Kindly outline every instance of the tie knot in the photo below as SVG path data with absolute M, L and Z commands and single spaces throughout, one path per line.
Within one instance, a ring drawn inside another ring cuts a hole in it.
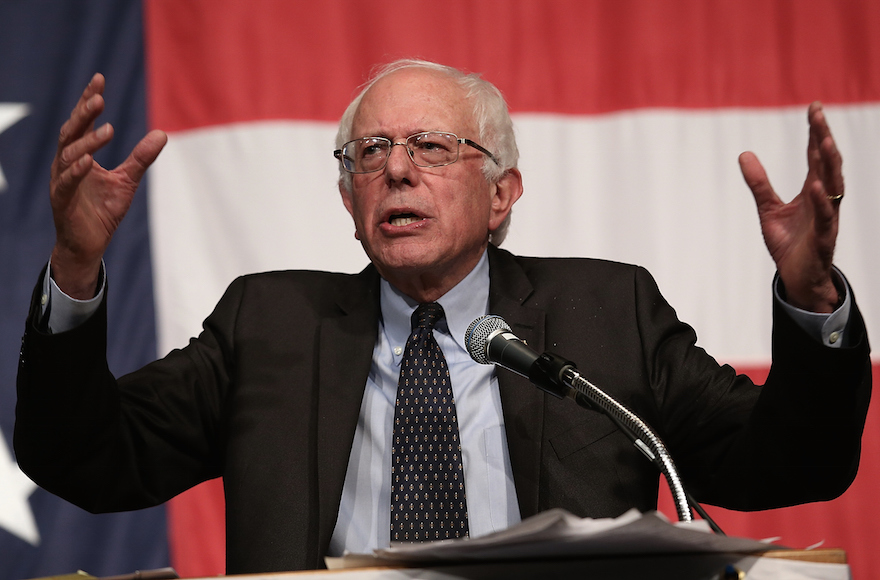
M 444 317 L 444 311 L 441 305 L 433 301 L 432 303 L 420 304 L 413 314 L 411 319 L 412 329 L 423 328 L 432 329 L 436 323 Z

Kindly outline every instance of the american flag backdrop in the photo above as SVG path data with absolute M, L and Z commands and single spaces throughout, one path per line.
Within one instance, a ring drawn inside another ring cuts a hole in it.
M 737 155 L 748 149 L 758 154 L 779 194 L 788 200 L 798 192 L 806 172 L 807 104 L 821 99 L 843 156 L 847 188 L 836 260 L 855 290 L 872 338 L 880 336 L 880 76 L 880 2 L 865 0 L 450 0 L 440 3 L 266 0 L 8 0 L 0 3 L 0 434 L 0 580 L 11 580 L 83 570 L 99 576 L 173 565 L 183 577 L 224 573 L 222 485 L 212 481 L 160 507 L 141 512 L 92 516 L 37 488 L 18 471 L 12 448 L 17 356 L 31 289 L 51 250 L 54 234 L 48 200 L 48 172 L 60 127 L 94 71 L 107 76 L 105 120 L 112 122 L 117 136 L 98 161 L 115 166 L 149 128 L 167 130 L 170 141 L 146 179 L 106 258 L 110 292 L 110 368 L 121 374 L 186 343 L 236 274 L 289 267 L 357 272 L 367 263 L 336 189 L 337 167 L 332 155 L 337 119 L 375 65 L 401 57 L 419 57 L 482 73 L 505 93 L 514 116 L 525 186 L 504 248 L 525 255 L 600 257 L 646 265 L 681 318 L 696 326 L 701 347 L 761 381 L 769 366 L 772 263 L 763 245 L 753 200 L 739 173 Z M 855 578 L 870 578 L 879 565 L 880 417 L 875 403 L 869 412 L 860 472 L 849 492 L 831 502 L 745 515 L 708 508 L 728 534 L 754 538 L 781 537 L 781 544 L 799 548 L 819 543 L 847 550 Z M 674 517 L 668 498 L 661 498 L 661 508 Z M 874 377 L 880 379 L 880 358 L 875 358 Z

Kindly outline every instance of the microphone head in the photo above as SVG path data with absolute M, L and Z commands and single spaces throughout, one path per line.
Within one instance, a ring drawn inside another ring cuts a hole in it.
M 504 319 L 496 315 L 484 315 L 474 320 L 469 326 L 464 337 L 464 341 L 468 351 L 473 360 L 481 364 L 495 364 L 488 357 L 487 350 L 490 335 L 499 330 L 511 331 L 511 329 Z

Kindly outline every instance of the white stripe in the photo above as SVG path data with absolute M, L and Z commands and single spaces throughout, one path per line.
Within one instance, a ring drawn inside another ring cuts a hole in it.
M 225 126 L 171 135 L 165 150 L 155 164 L 150 179 L 150 219 L 157 311 L 158 353 L 186 344 L 188 338 L 198 333 L 204 320 L 234 277 L 251 272 L 292 268 L 358 271 L 368 262 L 353 234 L 354 228 L 341 202 L 336 186 L 336 162 L 332 155 L 335 127 L 329 124 L 278 122 Z
M 526 192 L 516 207 L 506 247 L 517 253 L 533 255 L 591 256 L 642 264 L 654 274 L 665 296 L 698 331 L 700 344 L 724 362 L 765 364 L 769 357 L 772 262 L 764 248 L 752 197 L 739 172 L 737 157 L 744 150 L 756 151 L 781 197 L 788 201 L 799 191 L 806 172 L 806 106 L 788 109 L 703 111 L 647 110 L 594 117 L 523 115 L 515 116 Z M 150 193 L 160 353 L 184 344 L 195 333 L 229 282 L 238 274 L 278 268 L 312 268 L 355 272 L 367 263 L 336 189 L 336 161 L 331 157 L 335 125 L 291 121 L 227 126 L 175 134 L 152 172 Z M 825 108 L 845 161 L 847 197 L 842 207 L 841 229 L 836 262 L 852 282 L 872 335 L 877 336 L 880 301 L 871 290 L 880 286 L 874 253 L 879 246 L 880 198 L 874 192 L 880 177 L 880 105 Z

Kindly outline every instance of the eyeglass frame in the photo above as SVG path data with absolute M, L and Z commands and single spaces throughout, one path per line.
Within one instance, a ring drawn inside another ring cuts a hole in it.
M 383 170 L 386 166 L 394 146 L 404 146 L 411 161 L 417 167 L 430 168 L 450 165 L 458 161 L 460 157 L 460 144 L 466 144 L 476 149 L 490 158 L 497 165 L 501 166 L 494 154 L 471 139 L 459 137 L 455 133 L 444 131 L 423 131 L 407 136 L 404 142 L 395 142 L 385 137 L 375 136 L 369 136 L 351 140 L 343 144 L 342 148 L 333 151 L 334 157 L 338 159 L 344 171 L 351 174 L 365 174 Z M 454 160 L 445 163 L 425 165 L 418 164 L 415 159 L 415 152 L 408 144 L 410 140 L 416 137 L 431 134 L 451 135 L 459 146 Z M 367 139 L 380 140 L 389 143 L 388 151 L 381 166 L 367 171 L 352 171 L 347 168 L 342 153 L 345 147 L 352 143 Z

